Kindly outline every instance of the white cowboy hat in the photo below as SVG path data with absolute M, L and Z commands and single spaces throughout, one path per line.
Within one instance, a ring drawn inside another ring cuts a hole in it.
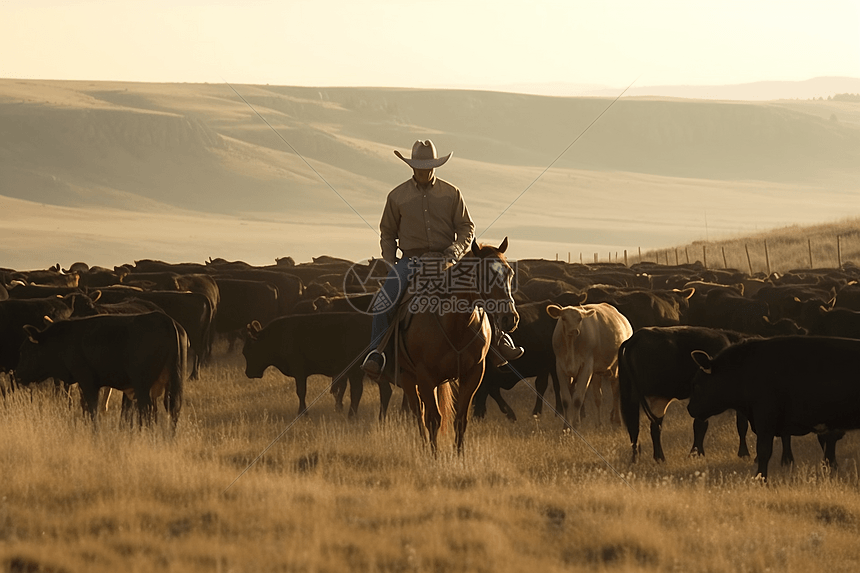
M 441 166 L 452 156 L 453 152 L 443 157 L 438 157 L 436 149 L 432 141 L 428 139 L 423 141 L 421 140 L 416 141 L 412 148 L 412 152 L 411 159 L 407 159 L 397 150 L 394 151 L 395 155 L 401 159 L 414 169 L 434 169 Z

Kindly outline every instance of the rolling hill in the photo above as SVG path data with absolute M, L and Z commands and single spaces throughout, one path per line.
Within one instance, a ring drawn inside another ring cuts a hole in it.
M 0 224 L 8 238 L 0 253 L 0 266 L 29 267 L 55 263 L 58 255 L 113 263 L 133 257 L 200 258 L 227 255 L 263 263 L 287 254 L 301 260 L 324 253 L 359 259 L 378 254 L 377 224 L 386 192 L 410 175 L 407 167 L 392 155 L 393 148 L 408 151 L 415 138 L 432 138 L 441 152 L 454 151 L 454 159 L 438 172 L 463 190 L 482 239 L 497 241 L 508 234 L 515 256 L 552 256 L 554 252 L 662 246 L 716 235 L 797 223 L 812 223 L 857 214 L 860 179 L 860 103 L 832 101 L 731 102 L 642 97 L 619 99 L 570 149 L 566 149 L 613 101 L 608 98 L 559 98 L 494 92 L 376 88 L 325 88 L 16 80 L 0 80 Z M 127 221 L 117 229 L 111 219 Z

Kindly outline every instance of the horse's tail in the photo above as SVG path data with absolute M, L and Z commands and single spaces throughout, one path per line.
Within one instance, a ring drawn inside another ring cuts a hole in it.
M 439 434 L 444 435 L 447 431 L 449 427 L 453 427 L 456 402 L 454 384 L 458 384 L 458 381 L 450 380 L 437 387 L 434 391 L 438 410 L 441 416 L 441 421 Z

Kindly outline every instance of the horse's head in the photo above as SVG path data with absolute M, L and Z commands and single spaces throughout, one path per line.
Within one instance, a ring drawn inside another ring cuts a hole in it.
M 484 308 L 493 318 L 495 324 L 504 331 L 510 332 L 516 329 L 519 318 L 513 297 L 512 286 L 514 271 L 507 261 L 504 253 L 508 245 L 507 236 L 498 248 L 490 245 L 479 245 L 473 240 L 471 251 L 473 256 L 480 260 L 477 266 L 477 283 Z

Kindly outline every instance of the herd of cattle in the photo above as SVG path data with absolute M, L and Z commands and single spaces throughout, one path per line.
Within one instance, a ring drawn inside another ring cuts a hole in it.
M 656 461 L 665 459 L 660 440 L 662 420 L 671 401 L 688 399 L 694 432 L 693 451 L 703 454 L 707 418 L 731 408 L 738 412 L 739 456 L 749 455 L 745 437 L 749 424 L 757 434 L 758 473 L 765 477 L 775 437 L 783 439 L 783 463 L 791 462 L 790 436 L 817 432 L 828 462 L 835 465 L 835 443 L 848 430 L 860 427 L 860 268 L 848 264 L 840 269 L 805 269 L 755 278 L 731 269 L 706 269 L 699 263 L 673 266 L 653 264 L 575 264 L 543 260 L 516 261 L 518 327 L 511 337 L 526 350 L 523 357 L 502 368 L 489 367 L 473 400 L 474 416 L 484 416 L 489 396 L 512 421 L 517 417 L 500 393 L 525 378 L 536 377 L 537 397 L 532 415 L 540 416 L 550 379 L 555 389 L 557 411 L 571 427 L 577 427 L 588 383 L 609 383 L 613 389 L 612 421 L 625 423 L 637 459 L 640 411 L 647 413 Z M 160 396 L 175 428 L 181 406 L 185 377 L 197 377 L 211 356 L 214 338 L 225 337 L 230 353 L 241 339 L 248 378 L 259 378 L 270 365 L 295 378 L 300 414 L 305 411 L 308 375 L 330 375 L 338 409 L 349 385 L 351 415 L 356 413 L 364 387 L 360 363 L 368 349 L 371 316 L 359 309 L 368 308 L 373 289 L 359 277 L 380 276 L 370 265 L 323 256 L 298 265 L 288 258 L 266 267 L 221 260 L 181 264 L 144 260 L 110 269 L 82 264 L 36 271 L 0 270 L 0 372 L 19 385 L 50 379 L 79 385 L 83 409 L 95 416 L 101 387 L 122 390 L 124 415 L 136 405 L 141 422 L 153 419 Z M 390 382 L 380 380 L 380 418 L 385 416 L 393 391 Z

